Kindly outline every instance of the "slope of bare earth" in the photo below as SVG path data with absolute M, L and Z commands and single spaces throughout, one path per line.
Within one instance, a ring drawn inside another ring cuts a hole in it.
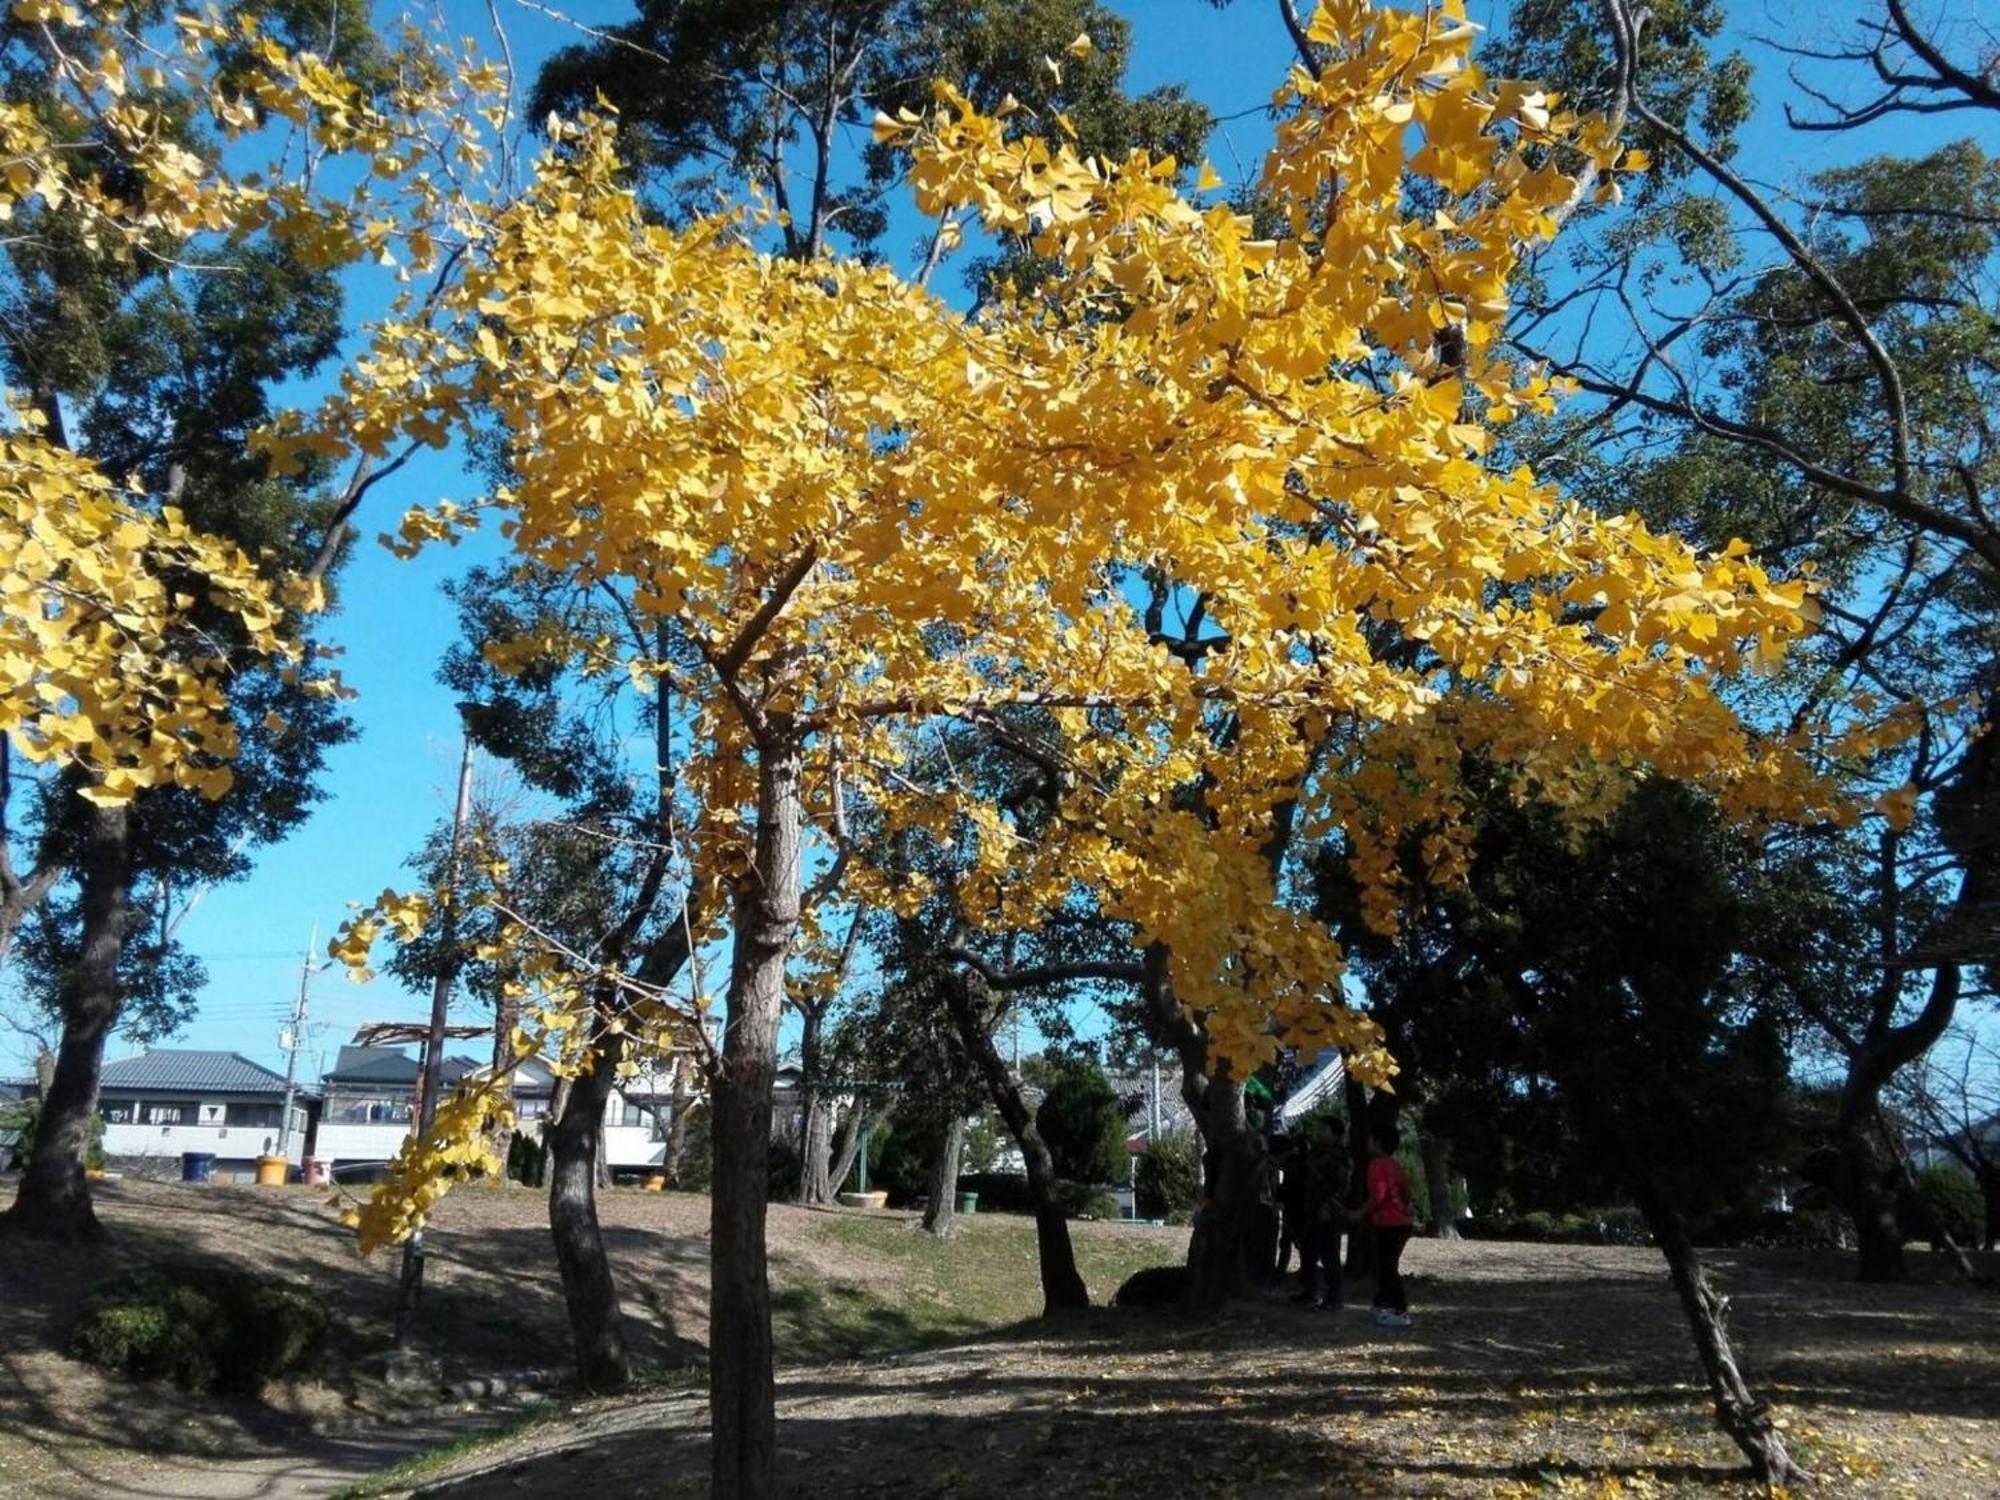
M 1038 1326 L 1031 1224 L 981 1216 L 945 1245 L 916 1233 L 905 1218 L 772 1210 L 771 1234 L 782 1374 L 780 1464 L 789 1494 L 995 1496 L 1689 1495 L 1748 1493 L 1731 1449 L 1713 1436 L 1658 1256 L 1640 1249 L 1417 1243 L 1409 1254 L 1417 1327 L 1379 1331 L 1361 1311 L 1309 1313 L 1274 1295 L 1201 1327 L 1161 1314 L 1103 1311 L 1058 1329 Z M 78 1256 L 33 1255 L 0 1240 L 0 1496 L 163 1495 L 203 1500 L 320 1495 L 368 1475 L 367 1492 L 475 1500 L 551 1492 L 612 1496 L 704 1493 L 705 1407 L 691 1372 L 625 1402 L 545 1403 L 530 1426 L 495 1436 L 492 1427 L 521 1416 L 486 1403 L 458 1411 L 404 1409 L 351 1371 L 386 1336 L 394 1258 L 363 1263 L 313 1195 L 129 1184 L 104 1194 L 112 1242 Z M 1715 1256 L 1753 1376 L 1829 1496 L 2000 1496 L 2000 1298 L 1949 1284 L 1861 1288 L 1842 1257 L 1735 1251 Z M 319 1382 L 277 1388 L 261 1403 L 220 1404 L 102 1376 L 55 1353 L 90 1281 L 121 1265 L 168 1258 L 252 1262 L 319 1284 L 345 1325 Z M 562 1362 L 561 1301 L 535 1194 L 468 1190 L 450 1199 L 435 1229 L 425 1315 L 434 1343 L 460 1374 Z M 699 1354 L 705 1336 L 705 1200 L 618 1192 L 603 1212 L 643 1358 L 661 1370 Z M 1098 1301 L 1132 1269 L 1179 1255 L 1179 1232 L 1078 1225 L 1079 1255 Z M 454 1439 L 457 1450 L 395 1470 L 412 1448 Z
M 367 1377 L 367 1357 L 389 1345 L 398 1262 L 393 1252 L 362 1260 L 321 1190 L 186 1186 L 126 1180 L 99 1185 L 98 1212 L 110 1235 L 100 1244 L 68 1250 L 0 1234 L 0 1498 L 134 1496 L 275 1497 L 322 1495 L 426 1447 L 503 1422 L 544 1401 L 529 1395 L 447 1405 L 400 1396 Z M 978 1217 L 945 1246 L 915 1231 L 907 1215 L 862 1216 L 772 1206 L 769 1233 L 780 1358 L 808 1362 L 955 1342 L 1033 1316 L 1039 1309 L 1029 1220 Z M 99 1280 L 139 1265 L 242 1265 L 314 1286 L 335 1314 L 336 1332 L 314 1378 L 275 1385 L 259 1400 L 221 1400 L 111 1376 L 65 1356 L 87 1293 Z M 429 1232 L 422 1340 L 452 1379 L 567 1367 L 567 1326 L 541 1193 L 480 1187 L 449 1196 Z M 673 1372 L 706 1350 L 707 1200 L 699 1196 L 618 1191 L 603 1195 L 601 1215 L 637 1358 L 650 1371 Z M 1104 1300 L 1134 1268 L 1177 1258 L 1185 1243 L 1179 1232 L 1081 1225 L 1078 1256 L 1095 1295 Z

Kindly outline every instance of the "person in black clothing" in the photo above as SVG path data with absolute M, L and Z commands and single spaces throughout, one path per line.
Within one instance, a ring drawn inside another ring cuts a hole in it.
M 1307 1244 L 1306 1213 L 1305 1206 L 1307 1177 L 1304 1142 L 1279 1135 L 1273 1138 L 1272 1146 L 1279 1173 L 1280 1234 L 1275 1269 L 1280 1283 L 1288 1272 L 1293 1249 L 1297 1249 L 1303 1266 Z
M 1322 1123 L 1313 1130 L 1305 1149 L 1301 1219 L 1304 1232 L 1302 1247 L 1301 1289 L 1293 1300 L 1326 1309 L 1338 1308 L 1342 1301 L 1342 1245 L 1345 1210 L 1342 1201 L 1348 1178 L 1348 1160 L 1335 1132 Z

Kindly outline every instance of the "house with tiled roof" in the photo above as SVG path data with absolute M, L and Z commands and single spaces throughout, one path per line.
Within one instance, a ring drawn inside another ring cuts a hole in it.
M 103 1065 L 98 1106 L 104 1122 L 103 1151 L 109 1167 L 149 1175 L 178 1174 L 185 1153 L 213 1155 L 217 1178 L 253 1180 L 258 1156 L 276 1154 L 281 1140 L 287 1087 L 283 1076 L 235 1052 L 157 1048 Z M 313 1098 L 307 1090 L 294 1090 L 292 1129 L 285 1153 L 296 1166 L 305 1154 Z
M 341 1046 L 333 1065 L 319 1080 L 323 1101 L 312 1154 L 329 1162 L 336 1180 L 354 1183 L 378 1174 L 400 1148 L 416 1116 L 422 1073 L 414 1046 L 358 1043 Z M 607 1164 L 614 1174 L 649 1175 L 664 1163 L 673 1092 L 673 1066 L 644 1071 L 620 1080 L 607 1102 L 601 1138 Z M 530 1056 L 516 1065 L 511 1092 L 519 1131 L 537 1139 L 554 1105 L 559 1081 L 544 1059 Z M 447 1055 L 440 1073 L 441 1089 L 447 1093 L 468 1077 L 485 1071 L 487 1066 L 469 1057 Z

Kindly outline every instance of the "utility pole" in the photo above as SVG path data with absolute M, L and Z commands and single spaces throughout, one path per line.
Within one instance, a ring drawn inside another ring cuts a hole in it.
M 459 858 L 464 829 L 469 814 L 472 778 L 472 742 L 462 723 L 462 749 L 445 877 L 447 898 L 443 905 L 441 933 L 441 966 L 433 986 L 429 1028 L 419 1068 L 420 1090 L 418 1114 L 414 1126 L 419 1139 L 428 1134 L 435 1121 L 442 1067 L 447 1013 L 457 965 L 456 942 Z M 399 1349 L 406 1346 L 413 1331 L 415 1311 L 421 1294 L 424 1268 L 423 1230 L 418 1229 L 405 1241 L 393 1344 Z
M 299 1057 L 306 1044 L 306 1021 L 309 998 L 309 984 L 314 971 L 314 958 L 317 947 L 317 926 L 314 922 L 302 967 L 298 992 L 288 1027 L 281 1032 L 280 1045 L 287 1055 L 284 1101 L 277 1154 L 288 1162 L 297 1092 L 297 1070 Z

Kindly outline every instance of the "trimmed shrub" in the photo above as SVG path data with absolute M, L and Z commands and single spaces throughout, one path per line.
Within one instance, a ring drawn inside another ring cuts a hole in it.
M 1201 1150 L 1198 1138 L 1190 1133 L 1161 1136 L 1137 1162 L 1135 1189 L 1138 1216 L 1178 1224 L 1190 1222 L 1199 1197 L 1201 1181 Z
M 926 1124 L 910 1119 L 899 1119 L 877 1130 L 871 1138 L 869 1185 L 871 1189 L 888 1192 L 891 1206 L 904 1207 L 927 1194 L 932 1158 L 940 1133 Z
M 1079 1182 L 1100 1183 L 1121 1181 L 1127 1170 L 1126 1149 L 1127 1129 L 1122 1106 L 1101 1067 L 1089 1058 L 1060 1058 L 1036 1114 L 1036 1124 L 1046 1144 L 1059 1177 Z
M 1766 1209 L 1747 1225 L 1731 1221 L 1709 1236 L 1712 1243 L 1791 1250 L 1843 1250 L 1851 1248 L 1847 1219 L 1837 1209 L 1821 1207 L 1792 1210 Z
M 979 1213 L 1033 1214 L 1033 1202 L 1027 1179 L 1024 1173 L 981 1172 L 960 1174 L 959 1192 L 978 1194 L 978 1209 Z
M 1930 1239 L 1933 1250 L 1942 1249 L 1942 1236 L 1947 1235 L 1962 1248 L 1977 1248 L 1982 1242 L 1984 1203 L 1978 1184 L 1971 1174 L 1954 1165 L 1941 1163 L 1921 1169 L 1916 1175 L 1917 1200 L 1921 1221 L 1914 1227 Z
M 693 1109 L 687 1119 L 677 1166 L 673 1165 L 671 1185 L 678 1190 L 699 1193 L 710 1191 L 713 1174 L 713 1156 L 710 1111 L 705 1105 Z
M 0 1168 L 8 1165 L 7 1155 L 11 1154 L 13 1167 L 25 1173 L 32 1161 L 41 1105 L 39 1100 L 15 1100 L 0 1106 L 0 1138 L 11 1139 L 11 1145 L 0 1156 Z M 90 1121 L 90 1137 L 86 1150 L 85 1167 L 90 1170 L 101 1170 L 106 1164 L 102 1143 L 105 1131 L 105 1122 L 100 1114 Z
M 308 1362 L 321 1349 L 332 1320 L 323 1302 L 308 1289 L 230 1269 L 153 1267 L 114 1278 L 92 1291 L 74 1341 L 77 1354 L 90 1363 L 144 1378 L 165 1379 L 189 1388 L 226 1393 L 253 1393 L 265 1383 Z
M 774 1139 L 769 1143 L 767 1200 L 773 1202 L 789 1202 L 796 1198 L 802 1178 L 802 1160 L 796 1147 L 790 1140 Z
M 1470 1239 L 1513 1241 L 1535 1243 L 1642 1245 L 1653 1243 L 1640 1210 L 1630 1206 L 1614 1206 L 1609 1208 L 1580 1210 L 1558 1214 L 1540 1210 L 1520 1215 L 1490 1214 L 1463 1220 L 1458 1225 L 1461 1236 Z
M 1100 1187 L 1058 1179 L 1053 1196 L 1067 1218 L 1114 1219 L 1121 1218 L 1121 1209 L 1118 1201 L 1111 1193 Z

